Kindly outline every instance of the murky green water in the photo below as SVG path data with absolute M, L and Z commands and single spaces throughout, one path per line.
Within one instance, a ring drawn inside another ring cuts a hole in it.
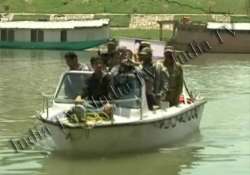
M 80 174 L 93 175 L 101 174 L 114 175 L 126 175 L 130 174 L 143 175 L 168 174 L 173 175 L 178 174 L 182 175 L 193 174 L 201 175 L 220 174 L 234 175 L 237 174 L 246 175 L 250 174 L 250 55 L 229 55 L 225 54 L 213 55 L 205 55 L 196 59 L 184 68 L 188 85 L 197 92 L 206 97 L 209 101 L 206 105 L 201 125 L 201 131 L 189 139 L 170 147 L 162 148 L 154 152 L 123 155 L 118 155 L 111 157 L 104 157 L 87 159 L 83 157 L 67 157 L 53 153 L 50 148 L 36 149 L 27 153 L 14 153 L 8 142 L 10 138 L 22 135 L 30 127 L 34 125 L 34 119 L 31 117 L 36 111 L 41 109 L 41 92 L 52 93 L 55 89 L 58 80 L 60 75 L 66 68 L 63 58 L 63 52 L 53 51 L 36 51 L 12 50 L 0 50 L 0 175 L 38 175 L 42 174 L 47 175 L 76 175 Z M 86 61 L 90 53 L 78 52 L 81 58 L 81 62 Z

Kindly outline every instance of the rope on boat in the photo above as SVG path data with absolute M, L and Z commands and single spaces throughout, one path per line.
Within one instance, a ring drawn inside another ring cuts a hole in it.
M 80 119 L 77 117 L 75 113 L 69 114 L 70 113 L 66 113 L 66 116 L 68 120 L 60 124 L 60 125 L 62 124 L 70 126 L 81 126 L 85 129 L 93 129 L 96 124 L 104 121 L 108 121 L 112 120 L 112 117 L 111 117 L 107 114 L 106 113 L 101 111 L 99 112 L 92 111 L 90 112 L 85 112 L 83 116 L 80 116 Z

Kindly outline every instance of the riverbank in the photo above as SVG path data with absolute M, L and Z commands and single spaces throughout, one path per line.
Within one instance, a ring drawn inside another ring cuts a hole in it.
M 238 0 L 236 4 L 235 1 L 221 0 L 198 0 L 200 1 L 194 0 L 135 0 L 137 1 L 129 0 L 107 0 L 103 1 L 97 0 L 53 0 L 53 4 L 50 0 L 2 0 L 0 3 L 0 12 L 9 13 L 23 12 L 36 13 L 58 13 L 62 14 L 69 13 L 114 13 L 137 14 L 164 14 L 166 13 L 173 14 L 177 13 L 182 14 L 202 14 L 206 13 L 237 14 L 248 14 L 250 5 L 249 4 L 249 0 Z
M 139 13 L 135 14 L 131 14 L 103 13 L 99 13 L 93 14 L 95 13 L 83 14 L 68 14 L 46 13 L 0 13 L 0 17 L 1 21 L 56 21 L 79 20 L 92 19 L 109 18 L 111 21 L 111 27 L 117 27 L 139 29 L 155 29 L 159 27 L 156 21 L 165 20 L 175 20 L 180 21 L 184 17 L 189 17 L 192 21 L 205 23 L 208 22 L 250 22 L 250 16 L 242 14 L 176 14 L 167 13 L 157 14 L 141 14 Z M 169 26 L 167 29 L 172 30 Z
M 208 21 L 219 22 L 250 22 L 250 16 L 244 15 L 235 15 L 213 14 L 113 14 L 109 13 L 87 14 L 56 14 L 34 13 L 1 13 L 1 21 L 56 21 L 79 20 L 92 19 L 109 18 L 111 21 L 111 31 L 113 37 L 133 37 L 149 39 L 159 39 L 159 28 L 158 21 L 167 20 L 172 20 L 181 21 L 182 17 L 187 17 L 191 20 L 196 23 L 207 23 Z M 173 27 L 171 24 L 164 26 L 164 39 L 169 39 L 172 33 Z

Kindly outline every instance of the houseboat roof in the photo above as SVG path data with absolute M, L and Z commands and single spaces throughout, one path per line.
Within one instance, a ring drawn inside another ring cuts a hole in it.
M 91 20 L 73 21 L 14 21 L 4 22 L 0 22 L 0 29 L 43 29 L 69 29 L 84 28 L 101 27 L 109 24 L 110 19 L 97 19 L 95 20 Z
M 207 27 L 207 29 L 211 29 L 213 30 L 220 29 L 235 30 L 246 30 L 244 31 L 250 30 L 250 23 L 220 23 L 212 22 L 208 22 Z

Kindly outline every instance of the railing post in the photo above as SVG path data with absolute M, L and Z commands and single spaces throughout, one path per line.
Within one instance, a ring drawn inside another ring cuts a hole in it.
M 140 120 L 143 120 L 143 109 L 142 98 L 140 101 Z
M 53 96 L 48 95 L 44 93 L 42 93 L 43 99 L 43 112 L 45 112 L 45 105 L 46 107 L 46 119 L 48 119 L 49 115 L 49 98 Z
M 49 115 L 49 101 L 48 103 L 49 100 L 47 96 L 46 98 L 46 107 L 47 115 L 46 119 L 48 119 Z
M 159 33 L 159 38 L 161 42 L 163 39 L 163 24 L 161 23 L 159 23 L 160 28 Z
M 42 107 L 42 111 L 44 114 L 45 110 L 45 98 L 43 94 L 42 95 L 42 100 L 43 100 L 42 104 L 43 102 Z

